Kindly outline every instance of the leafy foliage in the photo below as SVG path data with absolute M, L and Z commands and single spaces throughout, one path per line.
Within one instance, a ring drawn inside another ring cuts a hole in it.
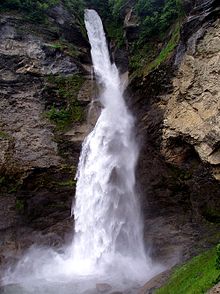
M 81 106 L 76 104 L 74 105 L 72 105 L 66 108 L 57 109 L 59 108 L 57 108 L 53 105 L 50 110 L 46 113 L 46 115 L 51 121 L 55 123 L 59 130 L 63 130 L 73 122 L 77 122 L 82 120 L 83 118 L 83 110 Z
M 47 113 L 47 117 L 52 121 L 56 123 L 61 128 L 65 127 L 66 123 L 67 125 L 70 119 L 70 111 L 69 113 L 68 109 L 63 108 L 59 110 L 53 105 L 49 111 Z
M 121 11 L 123 7 L 126 3 L 128 1 L 122 0 L 109 0 L 109 4 L 111 11 L 112 14 L 115 19 L 116 19 L 120 18 L 121 14 Z
M 63 0 L 63 2 L 66 8 L 73 14 L 78 18 L 82 17 L 85 7 L 85 4 L 84 0 Z
M 106 29 L 109 37 L 116 42 L 118 48 L 123 47 L 123 46 L 125 43 L 123 27 L 122 28 L 121 24 L 108 21 L 107 21 L 106 25 Z
M 0 8 L 2 9 L 17 10 L 25 13 L 30 19 L 38 21 L 43 21 L 45 18 L 45 12 L 51 7 L 55 5 L 60 1 L 58 0 L 3 0 L 0 4 Z
M 168 59 L 178 44 L 180 33 L 180 23 L 184 15 L 184 11 L 182 5 L 182 0 L 139 0 L 135 1 L 123 0 L 109 0 L 109 5 L 111 12 L 112 23 L 117 27 L 123 28 L 123 22 L 126 11 L 127 8 L 131 7 L 136 14 L 139 26 L 139 35 L 138 39 L 129 44 L 130 56 L 130 70 L 133 76 L 139 76 L 146 75 Z M 123 31 L 119 34 L 112 24 L 111 26 L 107 26 L 107 30 L 110 37 L 116 41 L 116 45 L 119 47 L 124 45 L 124 38 Z
M 1 0 L 0 7 L 1 10 L 16 10 L 23 13 L 29 19 L 33 21 L 43 22 L 46 18 L 46 13 L 48 9 L 52 7 L 61 2 L 61 0 Z M 81 16 L 83 12 L 85 5 L 84 0 L 63 0 L 62 2 L 70 12 L 74 14 L 76 16 Z
M 103 1 L 97 0 L 85 0 L 85 5 L 86 7 L 95 9 L 101 16 L 105 20 L 109 18 L 110 14 L 110 10 L 108 0 L 101 0 Z
M 159 36 L 165 32 L 176 20 L 183 12 L 181 2 L 181 0 L 137 0 L 134 8 L 136 12 L 139 17 L 141 33 L 141 38 L 143 42 L 147 38 Z M 109 3 L 113 17 L 116 19 L 120 19 L 123 8 L 130 2 L 126 0 L 109 0 Z

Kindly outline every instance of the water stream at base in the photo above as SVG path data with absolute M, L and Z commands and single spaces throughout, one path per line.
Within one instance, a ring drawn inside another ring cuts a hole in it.
M 31 248 L 13 270 L 8 270 L 3 279 L 5 285 L 12 283 L 20 284 L 15 291 L 12 285 L 5 293 L 36 293 L 40 294 L 59 293 L 65 294 L 97 293 L 88 291 L 95 289 L 97 283 L 108 283 L 114 291 L 131 288 L 143 283 L 160 271 L 160 267 L 153 267 L 150 259 L 146 256 L 143 243 L 142 225 L 139 207 L 135 191 L 135 170 L 138 154 L 138 148 L 135 141 L 134 132 L 134 119 L 126 107 L 123 97 L 123 87 L 115 64 L 111 64 L 108 49 L 101 19 L 94 10 L 85 10 L 85 23 L 91 47 L 91 52 L 95 75 L 103 90 L 100 96 L 100 101 L 103 107 L 101 114 L 94 129 L 84 141 L 78 167 L 75 203 L 71 209 L 75 219 L 75 229 L 73 242 L 62 255 L 50 249 Z

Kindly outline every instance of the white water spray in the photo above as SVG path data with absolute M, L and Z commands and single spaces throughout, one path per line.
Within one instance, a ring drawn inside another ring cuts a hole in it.
M 94 68 L 98 81 L 102 84 L 103 90 L 100 99 L 103 106 L 104 107 L 94 129 L 84 141 L 78 169 L 76 193 L 76 203 L 72 210 L 75 217 L 75 236 L 72 249 L 73 259 L 83 260 L 96 267 L 97 263 L 103 267 L 108 264 L 112 266 L 121 262 L 125 263 L 129 260 L 132 261 L 132 268 L 136 267 L 135 263 L 140 264 L 147 264 L 146 257 L 144 252 L 142 236 L 142 225 L 140 219 L 140 214 L 135 191 L 135 168 L 137 159 L 138 151 L 134 137 L 134 119 L 128 111 L 123 98 L 123 90 L 116 65 L 111 63 L 101 20 L 98 15 L 94 10 L 86 10 L 85 17 L 85 22 L 91 46 L 91 51 Z
M 58 254 L 50 249 L 44 250 L 34 248 L 26 254 L 14 270 L 7 273 L 3 280 L 5 284 L 14 283 L 20 283 L 21 291 L 17 287 L 15 292 L 11 287 L 7 293 L 44 293 L 80 294 L 95 288 L 97 283 L 109 283 L 113 290 L 123 290 L 145 282 L 161 270 L 161 268 L 153 267 L 150 260 L 146 255 L 144 250 L 140 212 L 135 190 L 135 170 L 138 154 L 138 149 L 135 141 L 134 130 L 134 119 L 126 107 L 123 97 L 123 89 L 116 65 L 111 63 L 101 19 L 94 10 L 85 10 L 85 22 L 91 47 L 91 52 L 95 74 L 103 90 L 100 99 L 103 109 L 94 129 L 84 141 L 78 167 L 75 203 L 72 208 L 72 213 L 75 218 L 75 231 L 73 243 L 64 254 Z

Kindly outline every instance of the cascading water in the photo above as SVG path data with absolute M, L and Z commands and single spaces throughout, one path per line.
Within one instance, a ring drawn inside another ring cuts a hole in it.
M 91 51 L 95 74 L 98 80 L 103 86 L 103 90 L 100 99 L 104 107 L 94 129 L 85 140 L 83 146 L 78 169 L 76 195 L 76 203 L 72 210 L 75 217 L 75 236 L 72 249 L 73 259 L 86 260 L 96 266 L 96 263 L 103 264 L 113 264 L 121 259 L 129 259 L 139 263 L 147 263 L 144 251 L 142 237 L 142 229 L 138 204 L 135 193 L 135 169 L 138 151 L 134 138 L 134 119 L 128 111 L 123 98 L 123 91 L 118 72 L 115 64 L 111 64 L 102 23 L 97 13 L 93 10 L 86 10 L 85 17 L 85 22 L 91 46 Z
M 88 289 L 94 289 L 97 283 L 109 283 L 113 290 L 121 290 L 132 287 L 147 280 L 160 271 L 160 267 L 152 267 L 151 261 L 145 254 L 142 237 L 142 226 L 139 207 L 135 192 L 135 169 L 138 153 L 138 148 L 135 141 L 134 130 L 134 119 L 126 107 L 123 97 L 123 88 L 116 65 L 111 63 L 101 19 L 94 10 L 85 10 L 85 22 L 91 47 L 91 52 L 95 74 L 102 89 L 100 99 L 103 109 L 94 129 L 84 141 L 78 167 L 75 203 L 72 208 L 72 213 L 75 218 L 75 232 L 72 244 L 62 255 L 50 249 L 32 248 L 18 264 L 14 270 L 9 270 L 3 279 L 4 284 L 19 283 L 19 287 L 9 289 L 4 293 L 34 293 L 73 294 L 88 293 Z

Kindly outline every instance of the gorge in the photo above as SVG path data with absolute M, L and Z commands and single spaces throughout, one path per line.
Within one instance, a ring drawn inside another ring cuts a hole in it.
M 85 7 L 96 9 L 102 16 L 111 54 L 123 78 L 129 70 L 129 82 L 124 94 L 129 110 L 135 117 L 135 128 L 129 131 L 135 136 L 128 142 L 140 147 L 140 156 L 137 161 L 135 190 L 139 196 L 144 223 L 144 245 L 150 259 L 167 267 L 183 261 L 214 245 L 219 243 L 219 82 L 219 5 L 217 1 L 202 1 L 182 1 L 183 7 L 178 17 L 161 33 L 163 37 L 154 37 L 148 32 L 143 30 L 143 15 L 139 14 L 134 1 L 128 1 L 121 9 L 117 26 L 122 30 L 116 34 L 116 30 L 106 14 L 110 15 L 106 2 L 88 1 Z M 94 127 L 100 112 L 100 105 L 98 101 L 100 87 L 91 77 L 91 65 L 90 48 L 85 32 L 77 18 L 65 5 L 65 1 L 50 8 L 46 11 L 48 26 L 42 22 L 38 25 L 26 18 L 18 11 L 2 10 L 1 15 L 0 31 L 1 87 L 1 112 L 0 123 L 1 204 L 0 221 L 1 239 L 0 258 L 2 271 L 10 265 L 17 263 L 23 253 L 33 244 L 37 246 L 49 246 L 62 251 L 63 244 L 71 244 L 72 237 L 73 218 L 69 217 L 72 198 L 77 189 L 74 179 L 82 141 Z M 91 98 L 93 103 L 89 121 L 85 119 L 89 111 Z M 132 164 L 131 158 L 138 156 L 129 152 L 129 161 L 122 164 Z M 117 171 L 111 176 L 112 183 L 118 176 Z M 127 225 L 133 218 L 132 213 Z

